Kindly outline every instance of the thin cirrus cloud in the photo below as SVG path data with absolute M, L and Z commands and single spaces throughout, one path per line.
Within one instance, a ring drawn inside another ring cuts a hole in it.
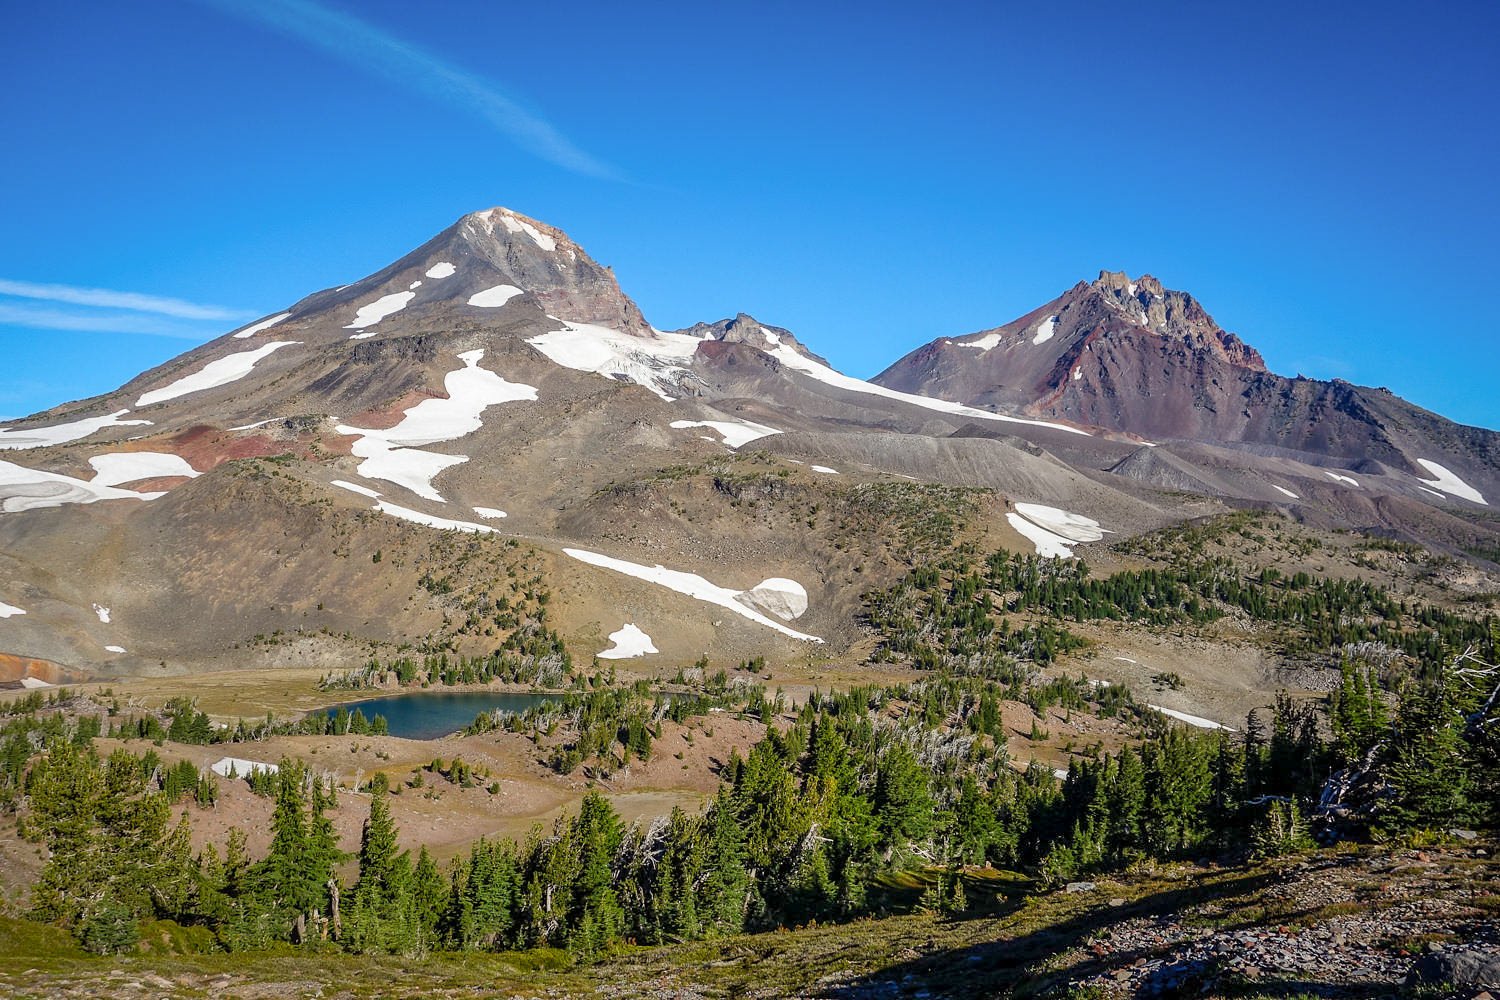
M 230 308 L 143 293 L 49 283 L 39 283 L 0 278 L 0 326 L 83 332 L 150 335 L 202 341 L 218 333 L 224 325 L 239 325 L 256 314 Z
M 581 150 L 550 123 L 528 111 L 488 80 L 452 65 L 433 54 L 400 39 L 363 20 L 309 0 L 197 0 L 203 4 L 244 19 L 255 21 L 320 49 L 361 70 L 377 72 L 400 84 L 479 115 L 520 147 L 540 158 L 578 174 L 606 179 L 618 179 L 617 171 Z
M 0 295 L 84 306 L 122 309 L 183 319 L 224 321 L 249 318 L 241 311 L 219 306 L 199 304 L 179 299 L 132 292 L 57 284 L 36 283 L 0 278 Z
M 0 301 L 0 326 L 99 333 L 151 335 L 198 341 L 202 341 L 214 336 L 216 332 L 187 322 L 149 314 L 112 311 L 86 312 Z

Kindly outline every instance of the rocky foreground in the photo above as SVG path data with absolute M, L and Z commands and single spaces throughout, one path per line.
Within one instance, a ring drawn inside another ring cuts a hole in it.
M 533 997 L 699 998 L 724 997 L 930 998 L 987 996 L 1130 997 L 1180 996 L 1465 997 L 1500 996 L 1500 869 L 1492 845 L 1462 841 L 1440 848 L 1328 850 L 1249 867 L 1156 866 L 1121 878 L 1077 883 L 1050 892 L 996 893 L 998 882 L 975 879 L 969 902 L 990 915 L 951 919 L 928 915 L 901 916 L 655 949 L 636 949 L 593 967 L 577 968 L 556 952 L 402 960 L 294 953 L 275 955 L 168 955 L 186 942 L 180 931 L 147 938 L 158 952 L 117 960 L 83 958 L 45 928 L 11 922 L 0 935 L 0 995 L 19 997 Z

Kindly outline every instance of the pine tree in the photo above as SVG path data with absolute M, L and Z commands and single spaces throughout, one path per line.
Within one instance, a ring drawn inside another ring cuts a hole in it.
M 722 788 L 704 820 L 707 831 L 707 870 L 699 889 L 700 900 L 699 909 L 706 933 L 713 935 L 738 934 L 745 928 L 748 907 L 753 884 L 745 865 L 744 834 L 734 814 L 731 797 L 727 789 Z
M 1446 676 L 1432 681 L 1413 684 L 1404 695 L 1394 727 L 1385 775 L 1393 794 L 1381 810 L 1377 825 L 1386 832 L 1397 833 L 1423 829 L 1441 829 L 1466 823 L 1470 817 L 1470 774 L 1465 755 L 1467 750 L 1460 733 L 1461 718 L 1456 710 Z

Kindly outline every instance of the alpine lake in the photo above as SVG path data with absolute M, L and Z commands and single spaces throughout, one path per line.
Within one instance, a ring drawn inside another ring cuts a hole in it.
M 464 730 L 482 713 L 498 711 L 507 714 L 521 714 L 540 705 L 561 700 L 562 695 L 531 693 L 504 693 L 484 691 L 444 691 L 422 690 L 335 705 L 324 710 L 327 715 L 336 716 L 341 710 L 352 714 L 357 710 L 372 722 L 377 714 L 385 718 L 389 735 L 413 740 L 432 740 Z

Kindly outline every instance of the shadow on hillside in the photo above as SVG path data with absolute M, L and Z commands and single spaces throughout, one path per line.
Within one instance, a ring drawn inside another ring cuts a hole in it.
M 1174 916 L 1188 906 L 1254 893 L 1272 883 L 1277 876 L 1262 872 L 1208 885 L 1196 885 L 1154 893 L 1117 908 L 1102 902 L 1069 919 L 1011 937 L 920 955 L 824 990 L 818 995 L 835 1000 L 862 1000 L 905 996 L 992 997 L 1017 993 L 1028 996 L 1068 993 L 1067 983 L 1134 967 L 1135 963 L 1168 958 L 1173 946 L 1166 944 L 1118 952 L 1105 958 L 1088 955 L 1065 970 L 1041 971 L 1036 966 L 1045 959 L 1087 943 L 1089 939 L 1112 924 L 1126 919 Z M 1208 970 L 1190 963 L 1165 961 L 1136 986 L 1137 997 L 1198 996 Z M 1371 987 L 1367 992 L 1330 983 L 1279 980 L 1269 976 L 1246 990 L 1259 996 L 1312 995 L 1358 997 L 1389 993 L 1389 988 Z M 1003 916 L 1015 916 L 1017 909 L 1005 906 Z M 1226 995 L 1222 986 L 1214 994 Z

